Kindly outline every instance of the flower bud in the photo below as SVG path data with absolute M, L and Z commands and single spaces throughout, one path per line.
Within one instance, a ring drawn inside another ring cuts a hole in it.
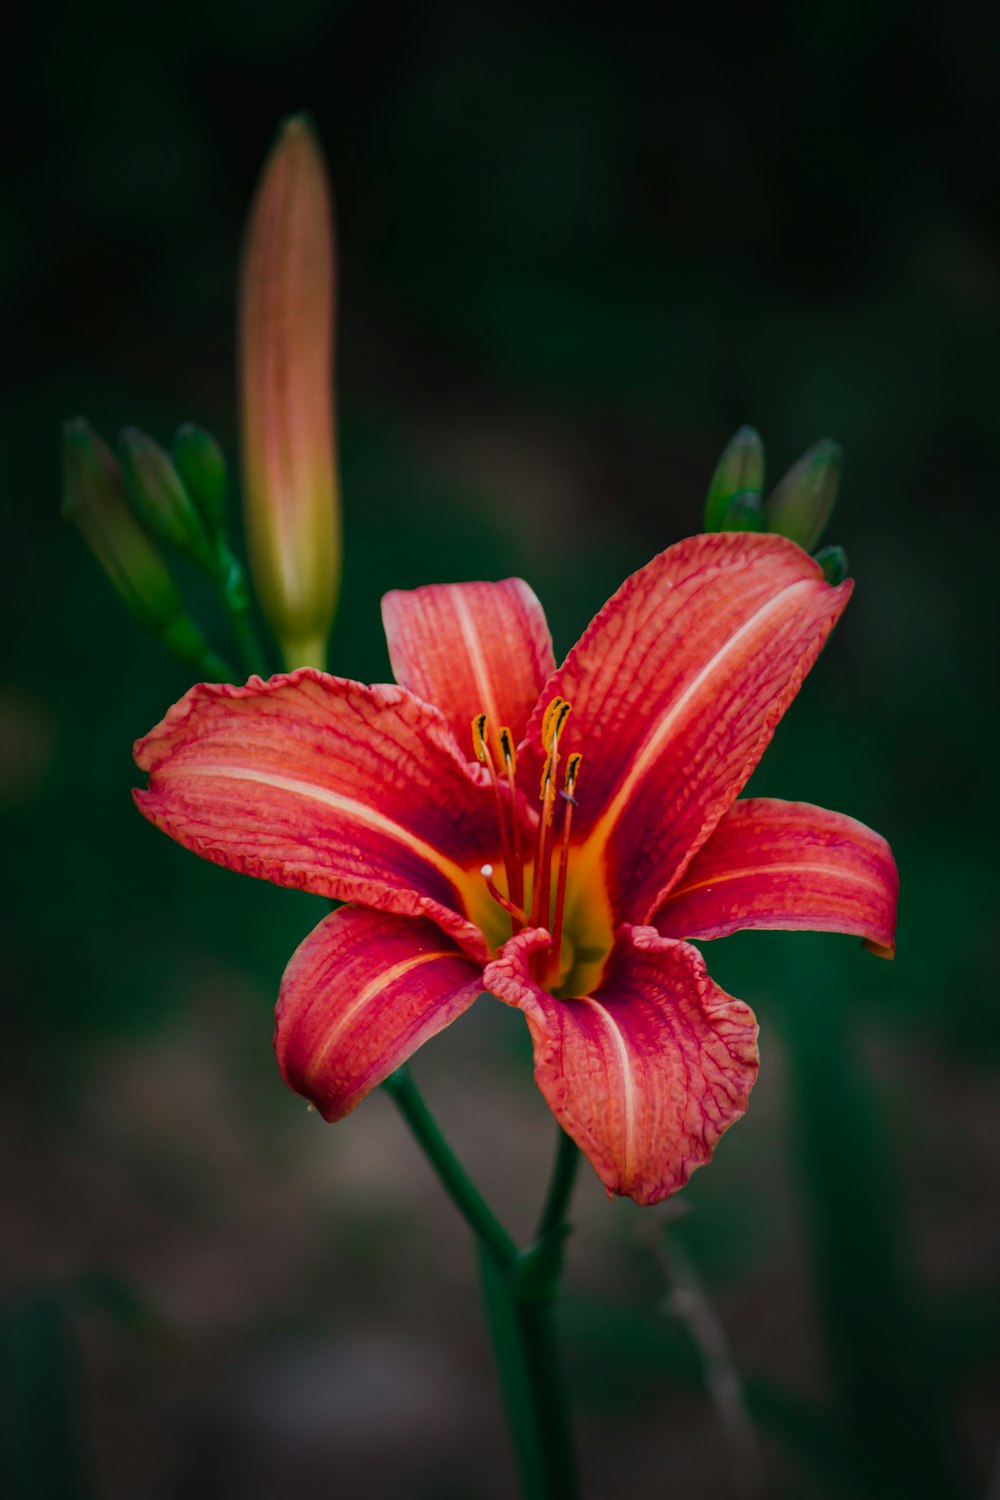
M 764 529 L 761 508 L 761 497 L 758 491 L 741 491 L 730 498 L 720 516 L 715 529 L 721 532 L 742 531 L 760 532 Z
M 213 565 L 211 549 L 201 517 L 167 453 L 146 434 L 135 428 L 124 428 L 119 436 L 119 449 L 126 488 L 136 513 L 155 537 L 185 554 L 199 566 L 211 571 Z
M 836 545 L 830 545 L 819 550 L 814 556 L 814 560 L 820 565 L 825 579 L 831 584 L 836 585 L 843 581 L 848 575 L 849 568 L 847 555 L 843 547 Z
M 182 604 L 164 558 L 129 508 L 121 471 L 112 453 L 83 418 L 79 418 L 64 424 L 62 447 L 64 483 L 63 516 L 75 522 L 120 596 L 139 622 L 157 634 L 182 615 Z
M 210 535 L 214 537 L 222 530 L 226 518 L 228 485 L 225 458 L 219 445 L 213 436 L 193 423 L 186 423 L 176 431 L 172 451 L 174 467 L 192 499 Z
M 762 529 L 758 527 L 726 526 L 722 524 L 730 504 L 737 495 L 760 494 L 764 481 L 764 447 L 759 434 L 751 425 L 740 428 L 727 445 L 719 461 L 709 487 L 704 514 L 704 527 L 706 531 L 741 529 Z
M 786 473 L 764 505 L 764 517 L 767 530 L 788 537 L 807 551 L 812 551 L 827 525 L 837 497 L 842 457 L 840 445 L 825 438 L 808 450 Z
M 247 228 L 240 295 L 241 451 L 246 528 L 252 576 L 261 608 L 280 644 L 289 669 L 301 665 L 325 666 L 327 638 L 333 617 L 340 580 L 340 510 L 334 443 L 332 382 L 334 269 L 332 211 L 323 160 L 310 125 L 300 117 L 285 122 L 262 174 Z

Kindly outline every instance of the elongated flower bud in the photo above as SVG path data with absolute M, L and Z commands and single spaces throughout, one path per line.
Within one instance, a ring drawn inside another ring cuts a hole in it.
M 792 466 L 776 487 L 764 505 L 764 517 L 767 530 L 786 536 L 797 543 L 806 551 L 812 551 L 826 527 L 835 504 L 839 483 L 842 453 L 838 444 L 827 438 L 813 446 Z
M 705 506 L 704 527 L 706 531 L 741 529 L 761 529 L 752 525 L 746 527 L 723 524 L 732 501 L 739 495 L 759 495 L 763 487 L 765 466 L 763 444 L 758 432 L 752 426 L 744 426 L 737 431 L 724 450 L 711 480 Z
M 183 614 L 182 604 L 163 556 L 130 509 L 121 470 L 112 453 L 83 418 L 78 418 L 64 424 L 62 447 L 64 485 L 62 515 L 76 523 L 114 587 L 141 625 L 157 633 Z
M 246 526 L 251 570 L 261 608 L 280 644 L 288 667 L 325 666 L 327 638 L 333 617 L 340 580 L 340 516 L 333 419 L 334 250 L 331 205 L 324 166 L 315 136 L 306 120 L 294 117 L 282 127 L 260 181 L 247 229 L 240 298 L 241 450 Z
M 197 508 L 211 536 L 216 536 L 224 526 L 226 516 L 228 486 L 226 464 L 221 448 L 213 436 L 193 423 L 186 423 L 176 431 L 172 449 L 173 464 Z
M 151 438 L 137 428 L 124 428 L 119 438 L 121 465 L 127 491 L 136 512 L 154 537 L 184 553 L 199 566 L 211 570 L 213 561 L 205 527 L 199 512 L 167 453 Z

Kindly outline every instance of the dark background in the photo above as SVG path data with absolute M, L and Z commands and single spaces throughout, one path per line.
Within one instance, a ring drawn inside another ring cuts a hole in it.
M 83 412 L 108 436 L 134 422 L 164 442 L 186 418 L 210 426 L 234 457 L 234 295 L 241 226 L 257 172 L 281 116 L 308 106 L 327 152 L 337 202 L 341 259 L 338 369 L 347 571 L 331 666 L 368 681 L 388 676 L 377 605 L 384 588 L 520 572 L 543 598 L 561 653 L 626 573 L 699 524 L 705 487 L 723 442 L 745 420 L 764 433 L 772 481 L 819 436 L 846 448 L 842 498 L 828 539 L 846 546 L 858 585 L 853 604 L 756 775 L 754 789 L 843 809 L 888 835 L 902 870 L 898 960 L 880 965 L 852 940 L 753 933 L 708 948 L 713 975 L 760 1014 L 763 1068 L 749 1113 L 686 1192 L 663 1210 L 608 1202 L 586 1169 L 578 1190 L 563 1323 L 589 1497 L 985 1495 L 998 1432 L 1000 1041 L 993 962 L 1000 258 L 996 8 L 835 3 L 772 6 L 740 16 L 680 5 L 646 16 L 589 7 L 180 3 L 166 10 L 103 3 L 26 8 L 7 43 L 9 134 L 0 207 L 4 343 L 1 784 L 5 859 L 0 1274 L 3 1494 L 118 1499 L 315 1493 L 449 1500 L 512 1495 L 515 1486 L 481 1324 L 467 1236 L 383 1095 L 328 1128 L 284 1090 L 270 1057 L 271 1009 L 283 966 L 324 905 L 207 867 L 158 835 L 132 811 L 130 745 L 188 685 L 188 674 L 135 629 L 74 532 L 58 521 L 60 421 Z M 527 1233 L 543 1188 L 554 1130 L 531 1082 L 522 1018 L 486 999 L 416 1059 L 415 1074 L 469 1164 L 519 1235 Z M 743 1397 L 713 1400 L 703 1370 L 720 1328 Z M 192 601 L 222 640 L 222 626 L 189 578 Z

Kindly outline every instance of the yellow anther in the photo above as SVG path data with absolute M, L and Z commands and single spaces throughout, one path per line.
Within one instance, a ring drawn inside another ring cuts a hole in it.
M 553 754 L 551 749 L 546 756 L 540 783 L 540 790 L 539 795 L 541 802 L 545 802 L 551 785 L 553 766 Z
M 481 762 L 486 762 L 488 754 L 488 748 L 486 736 L 487 732 L 487 716 L 485 712 L 477 715 L 473 720 L 471 726 L 473 745 L 477 759 Z
M 508 777 L 513 777 L 516 770 L 516 759 L 512 732 L 509 727 L 505 726 L 499 730 L 499 741 Z
M 577 779 L 582 758 L 582 754 L 577 751 L 568 756 L 565 778 L 565 797 L 572 797 Z
M 563 699 L 557 696 L 550 701 L 544 713 L 541 734 L 542 747 L 547 750 L 550 748 L 555 723 L 564 703 Z

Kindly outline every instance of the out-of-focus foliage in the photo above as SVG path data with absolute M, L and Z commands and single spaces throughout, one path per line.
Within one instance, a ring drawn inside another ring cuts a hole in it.
M 317 917 L 317 903 L 212 869 L 156 835 L 130 808 L 130 745 L 190 683 L 138 630 L 59 515 L 59 424 L 82 409 L 104 434 L 135 424 L 166 448 L 179 422 L 197 421 L 235 458 L 235 305 L 238 246 L 251 190 L 278 119 L 306 105 L 331 164 L 340 251 L 339 371 L 346 573 L 330 668 L 371 681 L 389 673 L 376 607 L 386 588 L 521 572 L 544 600 L 562 651 L 631 568 L 697 525 L 721 447 L 743 422 L 765 434 L 773 481 L 823 432 L 845 453 L 837 510 L 824 540 L 846 549 L 858 588 L 847 614 L 753 781 L 756 792 L 811 800 L 857 815 L 891 838 L 903 876 L 897 961 L 882 965 L 848 941 L 757 933 L 719 943 L 712 973 L 760 1012 L 764 1072 L 749 1113 L 682 1197 L 688 1215 L 665 1226 L 581 1184 L 566 1311 L 587 1473 L 595 1496 L 620 1494 L 619 1454 L 629 1451 L 631 1495 L 734 1493 L 696 1342 L 661 1304 L 670 1287 L 648 1235 L 681 1235 L 728 1336 L 772 1495 L 960 1495 L 984 1490 L 997 1423 L 997 1011 L 993 970 L 995 651 L 1000 200 L 996 197 L 998 21 L 985 7 L 804 6 L 734 14 L 668 6 L 645 22 L 553 7 L 178 4 L 164 13 L 99 3 L 24 8 L 11 42 L 14 126 L 0 215 L 6 347 L 0 788 L 8 886 L 4 896 L 4 1381 L 48 1391 L 55 1432 L 76 1433 L 67 1405 L 80 1391 L 92 1439 L 51 1449 L 89 1462 L 100 1495 L 276 1494 L 339 1481 L 373 1496 L 510 1494 L 512 1477 L 485 1367 L 469 1249 L 381 1098 L 334 1130 L 304 1116 L 272 1071 L 269 1013 L 283 964 Z M 550 1125 L 529 1084 L 521 1019 L 486 1002 L 416 1059 L 433 1104 L 515 1229 L 541 1193 Z M 169 1335 L 153 1345 L 66 1296 L 96 1266 L 135 1289 Z M 177 564 L 186 604 L 212 630 L 225 630 L 205 578 Z M 38 1468 L 7 1417 L 5 1478 Z M 83 1340 L 83 1375 L 67 1362 L 73 1331 Z

